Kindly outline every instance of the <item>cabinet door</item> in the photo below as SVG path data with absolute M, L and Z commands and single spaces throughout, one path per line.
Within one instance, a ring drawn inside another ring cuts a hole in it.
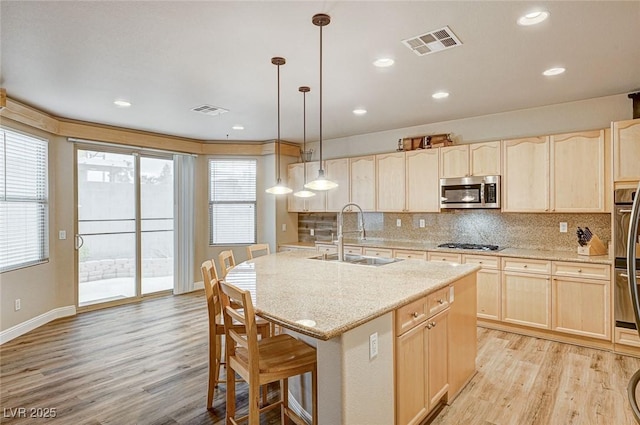
M 426 149 L 406 152 L 406 207 L 409 212 L 440 212 L 439 174 L 439 153 L 440 149 Z
M 364 211 L 375 211 L 376 206 L 375 167 L 375 155 L 360 157 L 350 158 L 350 194 L 351 202 L 357 203 Z
M 605 212 L 605 151 L 604 130 L 551 136 L 551 145 L 552 174 L 550 191 L 551 195 L 551 210 L 558 212 Z
M 504 271 L 502 283 L 502 307 L 503 321 L 523 325 L 547 329 L 551 329 L 551 288 L 550 277 L 532 274 L 518 273 Z
M 446 310 L 427 320 L 427 354 L 428 408 L 429 411 L 436 407 L 441 398 L 447 393 L 448 389 L 448 330 L 448 320 L 449 310 Z
M 419 325 L 396 339 L 396 378 L 395 382 L 396 388 L 396 424 L 418 424 L 427 414 L 428 397 L 427 392 L 427 373 L 426 329 L 425 325 Z
M 496 141 L 492 142 L 476 143 L 469 145 L 469 164 L 470 174 L 476 176 L 497 175 L 501 175 L 501 149 L 500 141 Z
M 326 191 L 317 191 L 315 197 L 305 198 L 306 211 L 310 211 L 321 212 L 326 210 Z M 306 171 L 307 183 L 317 178 L 320 165 L 321 164 L 317 161 L 306 163 Z
M 553 288 L 552 303 L 553 313 L 553 330 L 590 337 L 610 340 L 610 320 L 609 305 L 610 281 L 606 280 L 566 278 L 553 277 Z
M 327 178 L 335 182 L 339 185 L 338 187 L 327 191 L 327 201 L 326 210 L 335 212 L 340 211 L 343 206 L 349 202 L 349 158 L 342 158 L 340 159 L 334 159 L 325 161 L 325 171 Z
M 500 320 L 501 301 L 500 280 L 500 271 L 498 270 L 481 269 L 481 270 L 477 272 L 477 317 L 495 320 Z
M 549 210 L 549 137 L 535 137 L 523 139 L 511 140 L 503 142 L 503 163 L 504 169 L 503 188 L 503 211 L 514 212 L 543 212 Z
M 440 172 L 440 177 L 443 178 L 464 177 L 469 175 L 469 145 L 458 145 L 456 146 L 444 147 L 440 148 L 440 157 L 441 161 Z
M 376 155 L 376 166 L 377 178 L 376 182 L 377 192 L 377 211 L 392 212 L 401 212 L 405 211 L 405 152 L 397 152 L 395 153 Z
M 640 119 L 617 122 L 612 123 L 613 151 L 613 163 L 614 181 L 635 181 L 640 180 Z
M 288 186 L 295 192 L 302 189 L 304 182 L 304 163 L 296 163 L 294 164 L 289 164 L 288 169 L 288 179 L 287 177 Z M 305 205 L 304 198 L 295 197 L 293 194 L 288 194 L 288 212 L 305 212 Z

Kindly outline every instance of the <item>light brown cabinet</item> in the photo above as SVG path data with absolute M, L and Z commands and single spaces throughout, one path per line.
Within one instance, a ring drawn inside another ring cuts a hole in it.
M 376 210 L 386 212 L 402 212 L 406 211 L 405 202 L 405 184 L 406 180 L 405 169 L 405 152 L 397 152 L 393 153 L 375 155 L 377 176 L 376 178 L 377 200 Z
M 624 181 L 636 181 L 640 180 L 640 119 L 621 121 L 612 123 L 613 153 L 613 173 L 615 182 Z
M 350 168 L 350 196 L 351 202 L 357 203 L 364 211 L 375 211 L 376 207 L 376 163 L 374 155 L 368 156 L 349 158 Z
M 407 211 L 414 212 L 440 212 L 439 175 L 439 157 L 440 149 L 424 149 L 406 152 L 405 158 L 406 184 L 406 198 L 405 207 Z
M 552 293 L 552 329 L 556 331 L 607 340 L 611 340 L 610 311 L 610 266 L 596 264 L 564 262 L 554 262 L 553 266 Z
M 426 251 L 405 250 L 401 249 L 393 249 L 393 257 L 403 259 L 418 259 L 425 260 L 427 259 L 427 255 Z
M 347 158 L 325 160 L 325 172 L 327 179 L 328 179 L 337 183 L 339 187 L 327 191 L 326 198 L 326 211 L 333 212 L 339 212 L 344 205 L 350 202 L 350 182 L 349 159 Z
M 544 212 L 549 210 L 549 137 L 534 137 L 528 138 L 504 141 L 502 150 L 503 156 L 503 189 L 502 210 L 506 212 Z
M 501 320 L 501 282 L 500 259 L 494 256 L 472 255 L 463 255 L 463 262 L 466 264 L 475 264 L 481 266 L 481 270 L 477 272 L 477 317 L 494 320 Z
M 326 210 L 326 201 L 327 191 L 318 191 L 315 196 L 308 198 L 304 198 L 305 200 L 306 211 L 313 212 L 322 212 Z M 320 167 L 320 161 L 315 161 L 306 163 L 306 176 L 307 182 L 313 181 L 317 178 Z
M 396 310 L 396 381 L 396 424 L 419 424 L 440 401 L 448 391 L 449 369 L 449 318 L 448 297 L 446 305 L 437 303 L 437 295 L 433 294 Z M 439 307 L 431 309 L 428 308 L 435 303 Z M 449 288 L 444 288 L 446 293 Z
M 305 167 L 306 169 L 306 181 L 309 182 L 317 177 L 319 168 L 319 161 L 306 163 L 306 168 L 304 163 L 289 164 L 288 169 L 287 183 L 294 193 L 302 189 L 305 181 Z M 308 198 L 300 198 L 293 195 L 293 193 L 288 195 L 288 212 L 295 212 L 325 211 L 326 207 L 326 192 L 316 192 L 316 196 Z
M 447 178 L 473 176 L 501 175 L 501 153 L 499 141 L 490 142 L 476 143 L 446 147 L 440 148 L 440 159 L 441 157 L 440 174 L 440 178 Z
M 551 169 L 550 204 L 550 210 L 557 212 L 605 212 L 605 141 L 604 130 L 550 136 L 551 157 L 552 163 Z
M 503 262 L 502 285 L 502 320 L 506 322 L 545 329 L 551 329 L 551 279 L 549 274 L 551 269 L 551 261 L 511 258 L 504 258 Z
M 461 254 L 450 253 L 444 252 L 431 251 L 427 253 L 427 257 L 428 261 L 438 261 L 454 263 L 462 263 L 462 258 Z

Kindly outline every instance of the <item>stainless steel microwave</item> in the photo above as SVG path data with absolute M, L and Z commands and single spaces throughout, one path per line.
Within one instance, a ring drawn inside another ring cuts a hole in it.
M 440 205 L 440 209 L 463 208 L 500 208 L 500 176 L 469 176 L 471 177 L 453 178 L 446 178 L 440 179 L 440 194 L 441 198 Z

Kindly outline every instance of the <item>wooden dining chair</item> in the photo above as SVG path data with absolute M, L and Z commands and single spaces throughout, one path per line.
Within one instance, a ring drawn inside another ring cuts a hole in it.
M 317 425 L 317 360 L 316 349 L 287 334 L 282 334 L 259 340 L 253 305 L 250 292 L 221 281 L 220 284 L 226 335 L 227 377 L 226 400 L 226 425 L 233 425 L 248 418 L 248 425 L 258 425 L 260 413 L 279 407 L 281 412 L 281 423 L 286 425 L 288 418 L 301 425 L 307 423 L 288 407 L 288 378 L 310 372 L 312 380 L 312 424 Z M 234 377 L 236 373 L 249 385 L 248 405 L 249 403 L 248 415 L 236 419 L 236 393 Z M 280 400 L 264 407 L 260 408 L 259 391 L 261 386 L 280 380 Z M 245 326 L 242 334 L 232 325 L 237 322 Z M 230 307 L 232 300 L 242 306 L 241 310 Z
M 264 243 L 258 243 L 260 244 L 256 244 L 250 245 L 246 247 L 248 259 L 252 259 L 259 256 L 264 255 L 269 255 L 270 253 L 270 249 L 268 244 Z
M 222 279 L 224 279 L 229 271 L 236 265 L 234 255 L 232 250 L 225 250 L 220 252 L 218 257 L 220 266 L 222 271 Z
M 212 408 L 215 389 L 220 381 L 219 377 L 221 365 L 225 364 L 222 360 L 222 337 L 225 333 L 224 322 L 222 315 L 222 306 L 220 298 L 219 280 L 215 264 L 213 260 L 207 260 L 202 263 L 201 268 L 207 302 L 209 326 L 209 374 L 207 400 L 207 409 Z M 263 319 L 257 319 L 256 324 L 258 334 L 263 338 L 267 338 L 270 334 L 271 327 L 269 322 Z M 244 326 L 238 322 L 231 325 L 239 332 L 244 332 Z M 264 400 L 266 404 L 266 389 L 264 395 Z

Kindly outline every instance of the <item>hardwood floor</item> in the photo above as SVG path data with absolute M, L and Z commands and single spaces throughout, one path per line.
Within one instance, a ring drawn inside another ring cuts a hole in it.
M 205 409 L 207 381 L 207 314 L 203 292 L 153 299 L 137 304 L 84 313 L 75 317 L 58 320 L 0 346 L 0 423 L 8 424 L 224 424 L 225 386 L 220 386 L 212 412 Z M 626 397 L 626 385 L 631 376 L 640 366 L 640 359 L 496 331 L 479 328 L 478 373 L 453 404 L 444 408 L 432 423 L 436 425 L 448 424 L 555 425 L 575 424 L 634 425 Z M 25 415 L 47 413 L 31 409 L 56 409 L 56 418 L 24 418 L 19 408 L 25 408 Z M 279 414 L 272 412 L 261 424 L 280 424 Z M 245 409 L 246 399 L 238 396 L 238 406 Z M 245 384 L 240 384 L 237 393 L 246 395 Z

